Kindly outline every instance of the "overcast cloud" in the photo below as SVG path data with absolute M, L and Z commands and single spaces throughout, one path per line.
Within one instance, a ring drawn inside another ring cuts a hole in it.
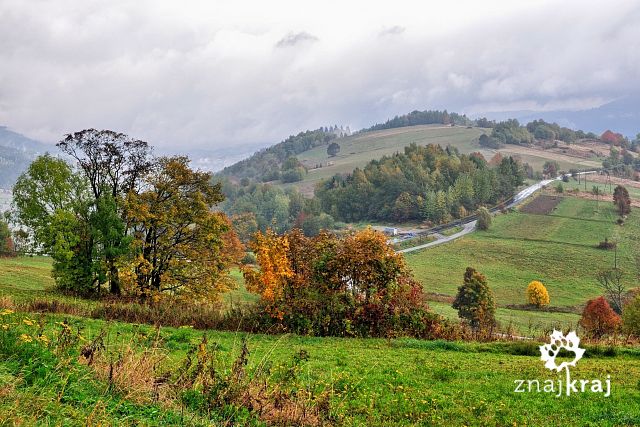
M 224 148 L 273 143 L 294 132 L 338 123 L 356 129 L 416 109 L 441 108 L 473 114 L 491 111 L 581 109 L 593 107 L 640 90 L 640 1 L 489 1 L 427 2 L 253 1 L 74 1 L 0 0 L 0 123 L 31 137 L 52 143 L 68 132 L 91 127 L 118 130 L 163 147 L 198 148 Z

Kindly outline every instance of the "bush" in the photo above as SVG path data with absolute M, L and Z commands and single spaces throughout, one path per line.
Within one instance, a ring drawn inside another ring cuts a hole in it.
M 621 319 L 614 311 L 604 297 L 602 296 L 588 301 L 583 311 L 581 319 L 579 323 L 585 330 L 588 334 L 596 338 L 599 338 L 607 334 L 613 333 L 621 325 Z
M 562 193 L 564 192 L 564 188 L 562 182 L 558 182 L 558 183 L 555 187 L 556 194 L 557 193 Z
M 638 295 L 627 303 L 624 307 L 622 318 L 622 324 L 624 332 L 631 335 L 640 336 L 640 295 Z
M 607 250 L 614 249 L 616 246 L 616 244 L 617 243 L 608 241 L 608 238 L 605 238 L 605 240 L 600 242 L 597 247 L 598 249 L 602 249 Z
M 289 183 L 302 181 L 305 173 L 305 169 L 301 167 L 296 168 L 283 171 L 281 175 L 281 179 L 283 183 Z
M 325 232 L 308 238 L 298 228 L 280 236 L 270 231 L 265 234 L 259 233 L 252 246 L 260 269 L 243 267 L 247 289 L 260 295 L 260 301 L 253 310 L 259 330 L 273 332 L 291 332 L 303 335 L 332 336 L 388 337 L 406 335 L 424 338 L 436 338 L 442 331 L 440 317 L 429 312 L 421 284 L 413 279 L 401 254 L 396 253 L 381 233 L 368 229 L 341 237 Z
M 527 288 L 527 299 L 528 303 L 537 307 L 541 307 L 545 305 L 549 305 L 550 299 L 548 292 L 544 284 L 539 281 L 533 280 L 535 281 L 530 282 Z
M 242 264 L 255 264 L 256 262 L 256 258 L 254 253 L 249 251 L 245 253 L 245 254 L 241 261 Z
M 481 207 L 478 211 L 478 221 L 477 223 L 478 229 L 483 230 L 488 230 L 490 227 L 492 222 L 492 218 L 491 214 L 487 208 L 485 207 Z

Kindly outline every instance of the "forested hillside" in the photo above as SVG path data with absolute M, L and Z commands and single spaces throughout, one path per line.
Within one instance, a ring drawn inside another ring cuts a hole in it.
M 362 130 L 361 132 L 373 131 L 378 130 L 430 124 L 438 124 L 449 125 L 453 124 L 462 125 L 470 125 L 474 122 L 466 117 L 466 115 L 461 115 L 454 112 L 450 113 L 446 110 L 442 111 L 434 110 L 417 111 L 417 110 L 410 113 L 395 117 L 383 123 L 376 124 L 368 128 Z
M 344 221 L 374 220 L 401 221 L 420 219 L 437 223 L 465 216 L 482 205 L 490 205 L 513 195 L 517 187 L 523 183 L 524 173 L 522 165 L 510 157 L 504 158 L 494 167 L 490 167 L 482 155 L 475 153 L 465 155 L 450 147 L 444 149 L 438 145 L 419 146 L 411 143 L 402 153 L 372 161 L 363 169 L 357 169 L 347 177 L 336 175 L 318 185 L 316 195 L 324 211 L 331 214 L 334 218 Z
M 337 136 L 336 132 L 326 128 L 319 128 L 319 129 L 302 132 L 279 143 L 256 153 L 250 157 L 224 169 L 220 174 L 238 179 L 246 178 L 255 180 L 259 182 L 265 182 L 279 180 L 283 174 L 287 174 L 288 170 L 294 173 L 306 173 L 295 169 L 302 167 L 294 163 L 291 168 L 286 161 L 296 155 L 317 146 L 327 144 Z M 293 181 L 302 179 L 301 177 L 298 179 L 293 179 Z

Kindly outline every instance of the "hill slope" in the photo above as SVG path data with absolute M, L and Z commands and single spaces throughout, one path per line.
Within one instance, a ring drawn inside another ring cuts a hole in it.
M 15 182 L 18 176 L 23 172 L 38 153 L 42 153 L 46 151 L 48 147 L 46 145 L 17 133 L 10 130 L 4 126 L 0 126 L 0 188 L 10 188 Z
M 544 163 L 549 160 L 557 160 L 561 169 L 600 167 L 601 163 L 595 156 L 590 157 L 579 150 L 577 144 L 573 144 L 571 150 L 561 142 L 559 148 L 545 150 L 535 147 L 508 145 L 496 150 L 480 146 L 477 139 L 483 134 L 491 134 L 491 129 L 475 127 L 432 125 L 419 125 L 365 132 L 346 137 L 339 138 L 334 141 L 340 145 L 340 151 L 334 158 L 327 155 L 327 145 L 319 145 L 296 155 L 299 161 L 308 168 L 308 172 L 300 182 L 285 185 L 276 180 L 275 184 L 287 186 L 297 186 L 305 195 L 312 196 L 315 185 L 321 180 L 335 175 L 351 173 L 356 167 L 361 168 L 372 160 L 401 151 L 412 142 L 419 145 L 438 144 L 444 147 L 450 145 L 456 148 L 463 154 L 479 151 L 488 160 L 498 152 L 505 156 L 512 156 L 530 164 L 536 170 L 541 171 Z

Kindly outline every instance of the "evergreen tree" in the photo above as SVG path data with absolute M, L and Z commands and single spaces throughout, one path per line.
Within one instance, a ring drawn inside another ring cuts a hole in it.
M 476 330 L 484 328 L 491 327 L 495 324 L 495 313 L 496 307 L 493 294 L 487 283 L 486 277 L 471 267 L 467 267 L 465 272 L 463 285 L 458 288 L 458 292 L 452 306 L 454 309 L 458 310 L 459 317 L 468 321 L 471 326 Z

